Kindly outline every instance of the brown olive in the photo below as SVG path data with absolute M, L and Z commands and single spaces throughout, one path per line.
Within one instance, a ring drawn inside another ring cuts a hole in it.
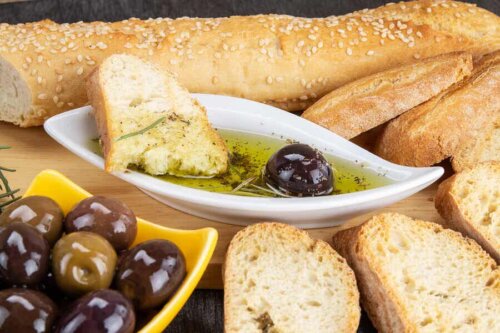
M 186 274 L 186 268 L 184 256 L 175 244 L 166 240 L 151 240 L 142 243 L 129 250 L 124 256 L 117 271 L 116 280 L 117 289 L 122 292 L 125 296 L 132 300 L 137 309 L 143 310 L 161 305 L 175 292 L 182 282 Z
M 118 292 L 110 289 L 103 289 L 86 294 L 74 302 L 58 322 L 55 332 L 58 333 L 120 333 L 130 333 L 134 332 L 136 317 L 132 305 L 128 299 Z
M 325 195 L 330 193 L 334 190 L 333 173 L 331 167 L 324 157 L 320 152 L 305 144 L 290 144 L 277 151 L 269 160 L 266 165 L 264 175 L 265 182 L 271 187 L 288 195 L 295 196 L 316 196 Z
M 28 196 L 10 204 L 0 216 L 0 226 L 1 226 L 14 222 L 21 222 L 26 223 L 34 227 L 44 235 L 49 242 L 51 246 L 57 241 L 61 235 L 64 216 L 62 210 L 58 204 L 50 198 L 42 196 Z
M 100 196 L 94 196 L 83 200 L 74 207 L 68 214 L 65 223 L 65 229 L 67 233 L 78 231 L 88 231 L 96 233 L 107 239 L 117 251 L 125 250 L 131 245 L 135 238 L 137 233 L 137 223 L 135 215 L 126 205 L 119 201 L 113 199 Z
M 41 292 L 25 289 L 15 289 L 0 290 L 0 332 L 19 333 L 37 333 L 50 332 L 57 313 L 57 309 L 53 301 Z
M 52 254 L 52 270 L 58 287 L 68 295 L 80 295 L 92 291 L 109 287 L 112 281 L 116 263 L 117 257 L 116 253 L 110 243 L 98 234 L 87 232 L 76 232 L 63 236 L 55 245 Z
M 14 222 L 0 228 L 0 275 L 7 284 L 14 285 L 35 285 L 41 282 L 48 270 L 49 265 L 50 247 L 47 241 L 38 230 L 24 223 L 18 222 Z

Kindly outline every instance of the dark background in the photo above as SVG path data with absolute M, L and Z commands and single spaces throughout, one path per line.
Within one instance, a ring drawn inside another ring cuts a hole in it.
M 276 13 L 310 17 L 318 17 L 342 14 L 369 7 L 376 7 L 390 1 L 375 0 L 224 0 L 36 0 L 25 2 L 0 4 L 0 22 L 16 23 L 34 21 L 49 18 L 58 22 L 67 22 L 100 20 L 111 21 L 125 19 L 132 17 L 146 18 L 153 17 L 169 17 L 192 16 L 204 17 L 257 14 L 262 13 Z M 223 332 L 223 292 L 216 290 L 197 290 L 180 313 L 164 333 L 190 332 L 217 333 Z M 475 2 L 480 6 L 498 14 L 500 10 L 500 0 L 480 0 L 467 2 Z M 376 332 L 364 314 L 358 333 Z

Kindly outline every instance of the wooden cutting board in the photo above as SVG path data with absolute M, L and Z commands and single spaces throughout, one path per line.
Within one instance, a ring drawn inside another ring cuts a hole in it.
M 222 288 L 221 268 L 224 258 L 225 251 L 232 237 L 241 227 L 216 222 L 189 215 L 164 205 L 150 198 L 133 186 L 100 170 L 69 152 L 49 137 L 42 128 L 34 128 L 22 129 L 12 125 L 0 122 L 0 145 L 7 145 L 13 148 L 9 150 L 0 150 L 0 166 L 17 169 L 15 173 L 8 173 L 9 180 L 13 188 L 21 188 L 21 193 L 25 190 L 35 175 L 45 169 L 54 169 L 59 171 L 88 191 L 94 194 L 110 196 L 123 201 L 139 216 L 154 223 L 174 228 L 187 229 L 193 229 L 205 227 L 213 227 L 219 231 L 219 241 L 211 262 L 198 288 Z M 383 210 L 403 213 L 413 217 L 431 221 L 441 222 L 441 218 L 434 208 L 433 199 L 437 185 L 436 184 L 406 199 Z M 331 236 L 341 228 L 310 229 L 313 237 L 331 241 Z M 348 221 L 343 227 L 356 225 L 366 220 L 373 213 Z

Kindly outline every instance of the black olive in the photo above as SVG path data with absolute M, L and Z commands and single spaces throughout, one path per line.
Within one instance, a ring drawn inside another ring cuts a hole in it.
M 14 222 L 0 228 L 0 275 L 5 282 L 10 285 L 27 285 L 34 286 L 40 283 L 44 278 L 48 270 L 49 266 L 50 248 L 49 244 L 41 232 L 26 223 L 18 222 Z
M 55 331 L 57 333 L 64 333 L 68 332 L 77 333 L 108 333 L 112 332 L 117 333 L 130 333 L 134 332 L 136 317 L 132 305 L 129 300 L 117 291 L 108 289 L 103 289 L 86 294 L 78 299 L 69 307 L 67 312 L 60 318 Z
M 186 274 L 186 265 L 184 256 L 178 247 L 170 241 L 164 240 L 150 240 L 137 245 L 126 253 L 122 258 L 116 274 L 116 281 L 117 289 L 121 292 L 133 302 L 137 309 L 143 310 L 148 309 L 164 304 L 170 298 L 181 284 Z
M 25 289 L 15 289 L 0 290 L 0 332 L 27 333 L 37 333 L 50 332 L 57 313 L 56 306 L 53 301 L 41 292 Z
M 264 178 L 265 182 L 270 186 L 290 196 L 317 196 L 329 194 L 333 191 L 334 186 L 333 181 L 333 173 L 329 164 L 320 152 L 305 144 L 290 144 L 280 149 L 270 158 L 265 167 Z

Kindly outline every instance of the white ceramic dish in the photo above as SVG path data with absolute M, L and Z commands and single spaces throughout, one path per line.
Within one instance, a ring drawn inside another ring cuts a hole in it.
M 361 163 L 378 172 L 384 173 L 394 182 L 389 185 L 359 192 L 323 197 L 301 198 L 255 198 L 208 192 L 177 185 L 136 172 L 116 173 L 116 176 L 136 186 L 152 197 L 172 207 L 196 216 L 233 224 L 246 225 L 254 222 L 267 220 L 286 222 L 304 228 L 316 228 L 337 225 L 353 217 L 382 207 L 403 199 L 433 183 L 443 174 L 444 170 L 440 167 L 420 168 L 409 168 L 390 163 L 374 155 L 358 146 L 315 124 L 297 116 L 267 105 L 239 98 L 202 94 L 193 94 L 206 107 L 210 121 L 215 127 L 257 133 L 263 135 L 288 138 L 311 145 L 326 153 L 357 163 Z M 49 118 L 44 125 L 46 132 L 58 142 L 77 155 L 103 170 L 104 162 L 102 157 L 92 151 L 90 141 L 98 136 L 90 107 L 84 107 Z

